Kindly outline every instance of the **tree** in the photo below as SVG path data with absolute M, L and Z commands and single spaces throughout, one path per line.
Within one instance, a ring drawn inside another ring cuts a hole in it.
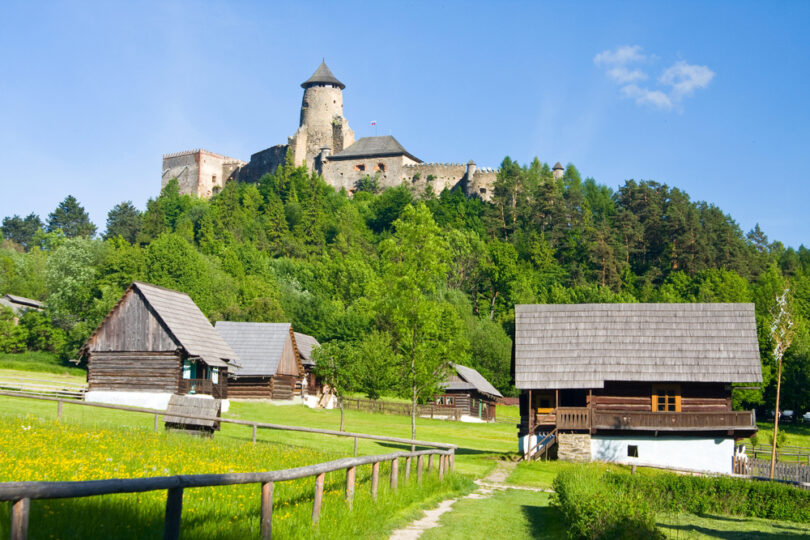
M 92 237 L 96 234 L 96 227 L 90 220 L 89 216 L 83 207 L 79 203 L 75 197 L 69 195 L 60 203 L 54 211 L 49 214 L 46 228 L 47 232 L 53 232 L 58 229 L 62 230 L 67 238 L 72 238 L 81 236 Z
M 777 381 L 774 426 L 772 451 L 770 471 L 770 480 L 774 478 L 776 458 L 776 449 L 778 437 L 778 427 L 780 412 L 780 398 L 782 367 L 782 360 L 786 351 L 790 346 L 795 333 L 791 303 L 788 295 L 790 290 L 786 288 L 776 299 L 770 331 L 774 344 L 773 354 L 777 364 Z
M 24 218 L 17 215 L 10 217 L 5 217 L 0 228 L 3 238 L 10 240 L 22 246 L 27 250 L 31 247 L 36 234 L 42 227 L 42 223 L 38 215 L 32 213 Z
M 141 228 L 141 212 L 133 205 L 131 201 L 126 201 L 116 205 L 108 212 L 106 224 L 106 231 L 104 237 L 106 239 L 114 238 L 120 236 L 130 244 L 134 243 Z
M 427 207 L 422 202 L 416 206 L 407 206 L 394 224 L 394 236 L 381 243 L 381 258 L 383 262 L 383 281 L 385 287 L 380 308 L 381 319 L 380 324 L 392 337 L 392 350 L 400 366 L 404 386 L 411 400 L 411 416 L 412 438 L 416 438 L 415 427 L 418 401 L 427 397 L 431 397 L 445 378 L 452 362 L 462 363 L 467 356 L 468 345 L 464 337 L 461 319 L 451 305 L 440 297 L 439 289 L 445 278 L 450 257 L 448 248 Z
M 312 353 L 315 361 L 315 373 L 332 392 L 336 397 L 340 411 L 340 431 L 345 431 L 345 422 L 343 398 L 351 383 L 353 376 L 353 360 L 352 356 L 344 343 L 337 341 L 332 341 L 314 349 Z

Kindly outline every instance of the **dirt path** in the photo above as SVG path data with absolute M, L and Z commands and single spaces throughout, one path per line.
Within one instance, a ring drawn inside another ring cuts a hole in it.
M 495 490 L 514 489 L 537 491 L 549 491 L 544 489 L 509 485 L 504 483 L 517 464 L 513 462 L 501 461 L 497 465 L 495 470 L 486 477 L 475 482 L 480 487 L 471 493 L 463 497 L 445 500 L 440 503 L 438 507 L 425 511 L 425 516 L 403 528 L 395 531 L 390 535 L 389 540 L 416 540 L 428 529 L 438 526 L 441 516 L 452 510 L 453 505 L 459 500 L 468 499 L 482 499 L 489 498 Z

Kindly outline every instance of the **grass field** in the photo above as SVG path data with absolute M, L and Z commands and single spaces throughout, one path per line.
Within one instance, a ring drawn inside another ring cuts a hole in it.
M 0 370 L 15 370 L 39 373 L 50 373 L 66 375 L 70 375 L 82 378 L 81 382 L 84 383 L 85 375 L 85 370 L 63 363 L 55 354 L 38 351 L 20 354 L 0 353 Z
M 799 524 L 783 521 L 778 521 L 762 519 L 712 515 L 699 516 L 691 514 L 667 514 L 657 516 L 656 523 L 658 527 L 668 538 L 679 539 L 746 539 L 771 539 L 782 538 L 786 539 L 810 536 L 810 528 L 805 524 Z

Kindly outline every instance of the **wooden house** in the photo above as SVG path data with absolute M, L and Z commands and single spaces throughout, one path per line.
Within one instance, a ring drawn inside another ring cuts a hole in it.
M 291 323 L 259 323 L 218 321 L 215 326 L 216 330 L 237 353 L 240 359 L 240 366 L 229 372 L 229 393 L 232 398 L 289 400 L 293 398 L 297 384 L 299 384 L 304 372 Z
M 495 421 L 496 400 L 503 397 L 497 389 L 475 369 L 457 364 L 453 364 L 449 377 L 443 385 L 443 393 L 435 396 L 434 401 L 436 405 L 457 409 L 464 415 L 487 421 Z
M 732 383 L 761 383 L 762 377 L 753 304 L 582 304 L 578 305 L 517 305 L 516 312 L 513 369 L 517 388 L 521 390 L 520 450 L 525 454 L 556 452 L 559 459 L 611 461 L 730 473 L 735 438 L 751 436 L 756 430 L 754 411 L 732 411 Z
M 31 310 L 40 311 L 44 310 L 44 304 L 36 300 L 11 294 L 5 294 L 0 299 L 0 309 L 5 308 L 10 309 L 13 315 L 15 324 L 19 323 L 19 318 L 27 311 Z
M 320 343 L 312 336 L 304 334 L 298 332 L 294 332 L 295 341 L 300 355 L 302 367 L 304 371 L 304 377 L 301 381 L 306 380 L 307 391 L 307 395 L 319 395 L 322 391 L 322 382 L 315 376 L 314 369 L 316 363 L 312 356 L 312 352 L 316 347 L 320 347 Z
M 227 378 L 229 369 L 237 363 L 238 357 L 214 329 L 205 316 L 187 294 L 140 282 L 134 282 L 82 347 L 81 353 L 88 361 L 88 401 L 97 401 L 165 409 L 172 395 L 195 395 L 221 399 L 228 398 Z

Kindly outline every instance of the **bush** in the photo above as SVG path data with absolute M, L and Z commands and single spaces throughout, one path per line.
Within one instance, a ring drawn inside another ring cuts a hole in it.
M 585 466 L 560 472 L 552 483 L 555 491 L 551 502 L 560 509 L 567 521 L 570 538 L 603 539 L 636 539 L 663 538 L 663 534 L 656 529 L 654 514 L 649 504 L 640 494 L 622 488 L 619 484 L 605 482 L 602 470 L 592 466 Z
M 784 484 L 726 477 L 696 477 L 666 473 L 649 476 L 607 472 L 604 477 L 606 483 L 623 492 L 629 492 L 653 503 L 655 511 L 686 512 L 697 514 L 713 513 L 810 523 L 810 492 Z

